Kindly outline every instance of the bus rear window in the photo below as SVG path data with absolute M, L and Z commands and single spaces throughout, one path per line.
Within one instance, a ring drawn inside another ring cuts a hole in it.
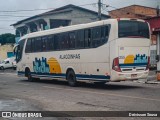
M 128 37 L 137 37 L 150 38 L 149 27 L 147 23 L 146 22 L 134 21 L 124 20 L 122 20 L 118 22 L 118 32 L 119 30 L 118 35 L 119 38 Z

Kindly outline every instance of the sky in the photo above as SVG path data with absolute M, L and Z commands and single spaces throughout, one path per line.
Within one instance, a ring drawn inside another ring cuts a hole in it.
M 14 35 L 15 31 L 14 28 L 11 26 L 9 25 L 16 23 L 16 22 L 32 16 L 48 11 L 56 8 L 61 7 L 68 4 L 72 4 L 86 8 L 96 11 L 98 9 L 96 5 L 93 3 L 97 3 L 99 1 L 97 0 L 83 0 L 85 1 L 79 0 L 1 0 L 0 9 L 0 34 L 7 33 L 13 33 Z M 102 4 L 106 4 L 112 6 L 107 8 L 104 5 L 102 12 L 107 15 L 107 11 L 112 10 L 116 8 L 119 8 L 135 4 L 140 5 L 156 8 L 158 4 L 160 7 L 160 0 L 100 0 L 104 3 Z M 35 11 L 20 11 L 22 10 L 33 10 Z M 42 10 L 35 10 L 36 9 L 44 9 Z M 15 12 L 16 11 L 18 12 Z

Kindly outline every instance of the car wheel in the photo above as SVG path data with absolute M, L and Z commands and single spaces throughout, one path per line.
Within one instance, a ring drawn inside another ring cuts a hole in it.
M 4 70 L 4 67 L 2 65 L 0 68 L 2 70 Z
M 70 70 L 67 74 L 67 78 L 69 86 L 73 87 L 77 86 L 77 82 L 75 74 L 73 70 Z

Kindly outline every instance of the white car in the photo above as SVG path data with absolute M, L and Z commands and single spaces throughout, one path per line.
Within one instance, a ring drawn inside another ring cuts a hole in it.
M 0 65 L 0 69 L 3 70 L 9 68 L 13 68 L 14 67 L 13 62 L 15 61 L 15 57 L 10 57 L 12 58 L 8 58 L 3 61 Z
M 16 70 L 17 66 L 16 60 L 14 60 L 13 63 L 13 69 Z

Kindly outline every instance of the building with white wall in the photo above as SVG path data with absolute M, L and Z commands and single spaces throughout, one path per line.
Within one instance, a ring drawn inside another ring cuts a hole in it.
M 26 19 L 19 21 L 16 23 L 12 25 L 16 30 L 16 41 L 18 41 L 19 37 L 20 37 L 28 33 L 44 30 L 49 29 L 57 28 L 57 27 L 73 25 L 78 24 L 93 22 L 98 20 L 98 13 L 94 11 L 88 9 L 73 5 L 69 4 L 71 5 L 68 5 L 55 9 L 48 12 L 43 13 Z M 110 16 L 103 14 L 102 15 L 102 19 L 106 19 L 110 18 Z

